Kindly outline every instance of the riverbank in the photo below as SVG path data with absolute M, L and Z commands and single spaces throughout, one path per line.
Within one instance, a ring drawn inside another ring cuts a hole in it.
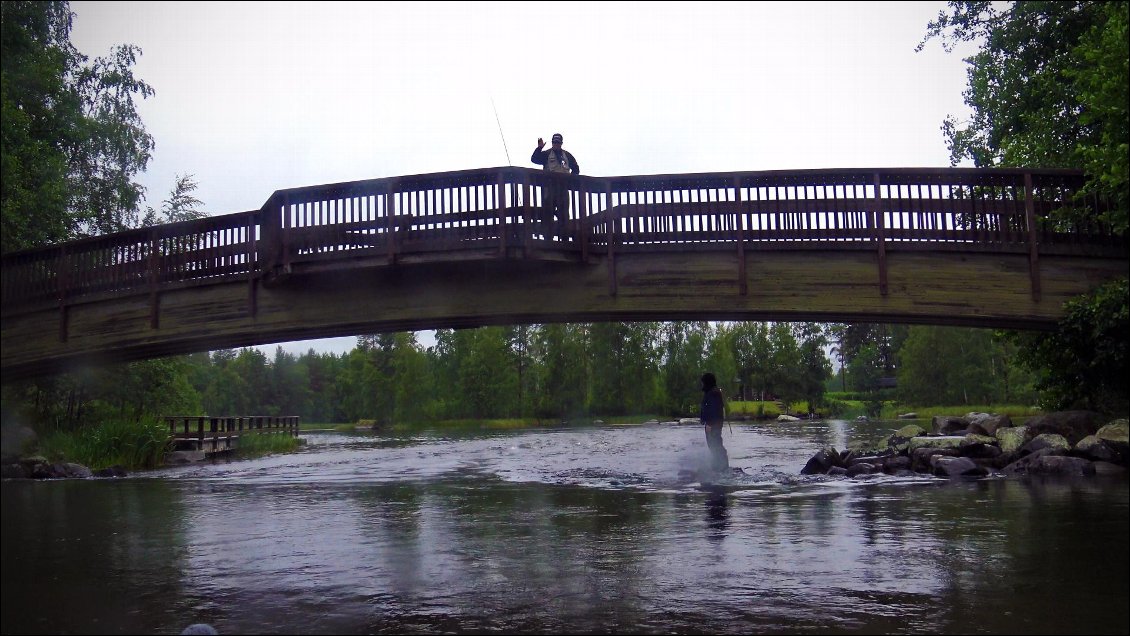
M 821 474 L 854 478 L 879 473 L 895 475 L 921 473 L 950 478 L 977 478 L 996 473 L 1006 476 L 1042 475 L 1087 476 L 1099 474 L 1126 475 L 1130 453 L 1127 418 L 1111 419 L 1087 411 L 1065 411 L 1036 416 L 1021 424 L 1014 423 L 1007 414 L 970 413 L 964 416 L 934 416 L 930 432 L 916 424 L 909 424 L 894 432 L 878 447 L 842 450 L 826 447 L 817 452 L 801 470 L 801 474 Z

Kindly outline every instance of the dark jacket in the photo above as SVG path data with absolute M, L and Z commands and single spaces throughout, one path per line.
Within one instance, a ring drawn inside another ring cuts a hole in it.
M 700 410 L 700 418 L 703 423 L 722 423 L 724 415 L 723 396 L 720 388 L 716 386 L 704 392 Z
M 535 149 L 531 156 L 531 161 L 536 164 L 546 166 L 549 159 L 549 155 L 554 149 L 542 150 Z M 565 154 L 566 160 L 571 170 L 573 175 L 579 174 L 579 165 L 573 155 L 562 148 L 561 151 Z

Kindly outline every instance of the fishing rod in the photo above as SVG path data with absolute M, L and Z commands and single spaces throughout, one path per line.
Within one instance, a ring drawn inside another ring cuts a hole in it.
M 490 99 L 494 112 L 500 133 L 504 146 L 504 150 L 506 154 L 508 165 L 512 167 L 513 165 L 510 159 L 506 142 L 495 103 L 492 95 Z

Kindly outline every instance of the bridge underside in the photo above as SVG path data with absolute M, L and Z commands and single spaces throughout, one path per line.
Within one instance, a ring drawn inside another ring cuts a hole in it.
M 268 286 L 245 279 L 162 291 L 156 299 L 146 293 L 44 308 L 3 318 L 3 381 L 71 370 L 89 364 L 297 340 L 406 330 L 573 321 L 750 320 L 838 322 L 896 322 L 979 327 L 1049 329 L 1062 317 L 1064 301 L 1125 273 L 1125 260 L 1067 256 L 1043 256 L 1039 264 L 1040 294 L 1033 294 L 1028 258 L 1021 254 L 969 253 L 945 254 L 890 250 L 886 255 L 887 294 L 881 293 L 875 252 L 746 251 L 742 268 L 735 250 L 634 253 L 592 257 L 586 262 L 562 254 L 559 258 L 473 258 L 364 267 L 297 266 L 289 277 Z

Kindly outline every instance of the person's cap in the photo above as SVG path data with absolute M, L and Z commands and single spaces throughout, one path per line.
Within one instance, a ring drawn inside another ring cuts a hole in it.
M 555 143 L 562 143 L 563 141 L 563 137 L 560 133 L 556 133 L 552 135 L 552 142 Z

